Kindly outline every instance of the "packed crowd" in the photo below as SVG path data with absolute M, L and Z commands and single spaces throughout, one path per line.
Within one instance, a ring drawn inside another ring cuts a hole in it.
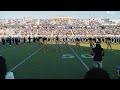
M 90 34 L 99 35 L 108 35 L 106 34 L 119 35 L 120 33 L 120 26 L 118 25 L 111 25 L 111 23 L 110 21 L 110 25 L 104 25 L 105 21 L 104 20 L 94 19 L 96 20 L 83 19 L 79 19 L 67 18 L 57 17 L 59 18 L 43 19 L 35 19 L 31 18 L 15 19 L 0 19 L 0 35 L 42 35 L 46 33 L 49 35 L 57 35 L 55 34 L 64 35 L 67 33 L 69 35 L 86 35 Z M 109 22 L 107 23 L 109 24 Z

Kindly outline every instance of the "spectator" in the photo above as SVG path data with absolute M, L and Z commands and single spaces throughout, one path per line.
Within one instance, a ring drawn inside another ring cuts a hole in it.
M 0 58 L 0 79 L 5 79 L 6 72 L 7 72 L 6 62 L 5 57 L 4 59 L 1 55 Z
M 93 57 L 94 65 L 96 68 L 102 68 L 102 56 L 104 56 L 104 51 L 102 47 L 101 49 L 101 45 L 98 43 L 97 43 L 95 48 L 92 49 L 91 55 L 95 57 Z
M 110 79 L 110 77 L 108 73 L 104 70 L 100 68 L 93 68 L 89 70 L 84 77 L 84 79 Z
M 117 66 L 117 72 L 120 80 L 120 66 Z

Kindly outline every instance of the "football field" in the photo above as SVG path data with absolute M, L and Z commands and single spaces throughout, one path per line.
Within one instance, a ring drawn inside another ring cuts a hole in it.
M 81 48 L 76 47 L 74 44 L 69 44 L 69 46 L 64 44 L 60 44 L 60 46 L 61 50 L 56 51 L 55 44 L 48 43 L 48 51 L 46 52 L 44 52 L 43 46 L 38 44 L 39 43 L 35 43 L 31 42 L 33 43 L 25 43 L 27 44 L 19 43 L 21 44 L 17 46 L 13 44 L 12 45 L 12 46 L 7 45 L 7 43 L 4 47 L 1 42 L 0 45 L 0 55 L 1 55 L 6 59 L 7 67 L 8 71 L 12 71 L 14 75 L 15 79 L 83 79 L 84 77 L 84 76 L 89 69 L 93 67 L 93 58 L 90 58 L 88 54 L 90 54 L 91 51 L 90 50 L 89 44 L 85 43 L 81 43 Z M 103 57 L 103 69 L 104 69 L 109 73 L 111 78 L 113 79 L 117 79 L 118 78 L 117 71 L 117 66 L 119 66 L 120 64 L 120 45 L 118 44 L 112 44 L 112 46 L 113 50 L 109 49 L 107 51 L 106 46 L 106 44 L 101 44 L 102 48 L 104 48 L 105 52 L 104 56 Z

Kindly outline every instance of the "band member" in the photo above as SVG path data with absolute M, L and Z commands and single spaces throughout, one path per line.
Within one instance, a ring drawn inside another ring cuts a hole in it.
M 9 37 L 9 44 L 11 47 L 11 37 Z
M 60 49 L 59 42 L 60 44 L 60 40 L 58 36 L 58 34 L 55 39 L 56 49 L 57 52 L 57 49 Z
M 33 42 L 36 43 L 36 39 L 37 38 L 33 37 Z
M 75 38 L 71 37 L 71 44 L 74 43 L 74 39 Z
M 26 41 L 26 40 L 25 36 L 23 39 L 24 45 Z
M 120 43 L 120 36 L 119 38 L 119 45 Z
M 44 49 L 44 52 L 48 51 L 47 46 L 47 37 L 43 36 L 43 43 L 44 47 L 43 45 Z
M 66 32 L 65 43 L 67 46 L 68 44 L 68 36 Z
M 65 38 L 63 36 L 62 41 L 63 41 L 62 44 L 65 44 Z
M 78 37 L 75 39 L 76 45 L 76 46 L 80 47 L 80 39 Z
M 39 37 L 36 37 L 37 42 L 39 43 Z
M 43 43 L 42 39 L 44 38 L 40 37 L 39 36 L 39 41 L 40 45 L 43 44 Z
M 77 36 L 75 39 L 76 47 L 80 48 L 80 40 Z M 77 48 L 76 52 L 78 50 Z
M 14 44 L 14 37 L 12 37 L 12 41 Z
M 18 43 L 20 43 L 20 37 L 18 37 Z
M 108 38 L 106 38 L 107 49 L 110 47 L 112 50 L 111 44 L 111 40 L 109 36 Z
M 17 37 L 16 36 L 15 41 L 15 42 L 17 46 L 19 41 Z
M 6 41 L 9 45 L 9 37 L 8 38 L 7 36 Z
M 92 39 L 93 38 L 89 38 L 90 48 L 92 49 L 95 45 Z
M 3 45 L 5 45 L 5 38 L 3 36 L 2 41 Z
M 31 37 L 30 36 L 28 37 L 29 43 L 31 43 Z

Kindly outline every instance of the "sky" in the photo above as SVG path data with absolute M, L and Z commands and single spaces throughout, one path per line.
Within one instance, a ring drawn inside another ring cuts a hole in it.
M 19 18 L 27 17 L 40 18 L 47 19 L 48 17 L 48 19 L 53 17 L 56 16 L 68 16 L 70 17 L 84 19 L 94 17 L 94 15 L 99 18 L 108 19 L 108 18 L 111 19 L 120 19 L 120 11 L 0 11 L 0 19 L 4 19 L 7 18 L 5 19 L 10 18 L 8 19 Z

